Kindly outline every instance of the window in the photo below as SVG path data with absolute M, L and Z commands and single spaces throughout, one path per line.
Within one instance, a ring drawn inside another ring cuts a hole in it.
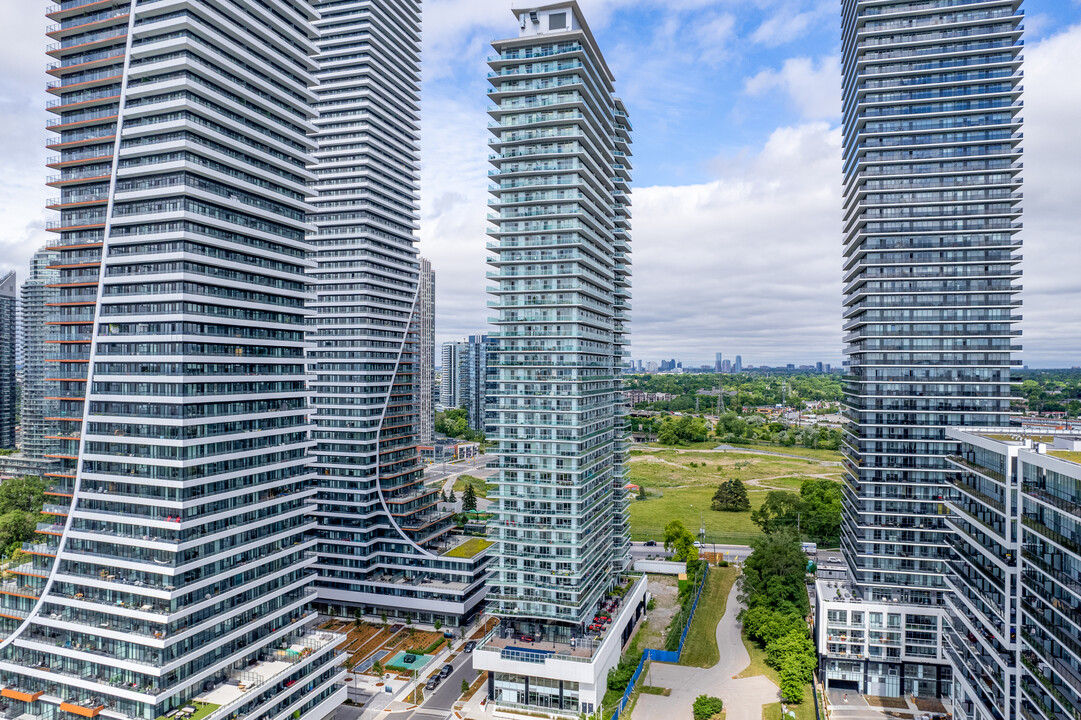
M 557 30 L 566 28 L 566 13 L 551 13 L 549 16 L 549 30 Z

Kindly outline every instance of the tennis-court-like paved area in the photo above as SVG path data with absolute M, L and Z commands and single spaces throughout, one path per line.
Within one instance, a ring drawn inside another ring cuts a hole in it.
M 692 708 L 694 699 L 700 694 L 719 696 L 724 702 L 727 720 L 761 720 L 761 706 L 779 701 L 779 688 L 770 680 L 763 676 L 735 679 L 751 662 L 740 636 L 740 628 L 736 618 L 740 608 L 737 598 L 737 586 L 734 585 L 727 600 L 726 611 L 717 628 L 717 639 L 721 660 L 711 668 L 705 669 L 653 662 L 644 684 L 672 689 L 670 697 L 640 694 L 631 720 L 680 720 L 693 717 Z

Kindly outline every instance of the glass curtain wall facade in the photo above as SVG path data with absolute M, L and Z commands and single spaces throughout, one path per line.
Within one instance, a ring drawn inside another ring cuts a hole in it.
M 953 712 L 961 720 L 1058 720 L 1078 717 L 1081 704 L 1081 558 L 1081 464 L 1076 463 L 1081 437 L 1059 429 L 1020 429 L 1015 426 L 979 433 L 950 430 L 950 436 L 961 444 L 958 455 L 951 457 L 951 480 L 959 492 L 949 508 L 956 531 L 953 541 L 958 554 L 954 592 L 947 596 L 950 629 L 946 634 L 946 653 L 954 669 Z
M 495 474 L 490 539 L 496 541 L 488 609 L 508 625 L 550 640 L 579 637 L 595 614 L 599 601 L 628 563 L 625 414 L 621 390 L 630 281 L 629 238 L 630 127 L 625 108 L 613 92 L 613 78 L 576 3 L 561 3 L 517 12 L 521 36 L 492 43 L 497 54 L 489 59 L 492 181 L 491 250 L 494 344 L 489 350 L 488 440 L 494 441 Z
M 48 719 L 81 716 L 151 720 L 192 705 L 208 720 L 240 716 L 321 719 L 345 699 L 335 635 L 314 630 L 310 503 L 315 493 L 304 357 L 307 186 L 314 76 L 314 12 L 303 0 L 137 0 L 50 5 L 50 146 L 58 219 L 48 222 L 57 278 L 47 353 L 48 455 L 56 460 L 37 541 L 23 546 L 29 557 L 0 588 L 0 675 L 6 715 Z
M 441 402 L 445 408 L 460 408 L 465 410 L 468 426 L 477 431 L 485 431 L 485 417 L 488 392 L 487 381 L 489 354 L 495 339 L 487 335 L 470 335 L 464 341 L 444 343 L 442 350 L 442 375 Z
M 419 441 L 423 446 L 432 443 L 434 428 L 434 379 L 435 357 L 435 287 L 436 275 L 428 259 L 420 257 L 420 283 L 417 314 L 419 319 L 420 365 L 419 409 L 420 419 Z
M 313 375 L 319 531 L 318 564 L 319 606 L 337 614 L 419 618 L 456 625 L 476 609 L 483 595 L 483 560 L 440 557 L 454 528 L 452 513 L 439 509 L 440 487 L 425 487 L 418 451 L 420 366 L 419 263 L 413 232 L 417 229 L 420 0 L 355 1 L 329 0 L 315 4 L 320 9 L 316 132 L 313 232 L 316 266 L 309 271 L 316 293 L 310 330 L 309 372 Z
M 46 451 L 44 384 L 46 376 L 45 349 L 48 315 L 53 309 L 58 290 L 53 286 L 59 278 L 59 271 L 50 267 L 56 254 L 46 248 L 41 248 L 31 259 L 29 277 L 20 288 L 24 374 L 21 402 L 20 427 L 21 431 L 20 452 L 31 460 L 43 460 Z
M 11 271 L 0 280 L 0 449 L 15 449 L 16 445 L 17 386 L 16 381 L 17 319 L 17 285 L 15 272 Z
M 951 555 L 942 503 L 953 491 L 947 481 L 945 456 L 956 452 L 957 444 L 946 437 L 945 428 L 1008 425 L 1014 346 L 1019 270 L 1021 179 L 1021 15 L 1019 0 L 981 2 L 941 1 L 844 0 L 842 30 L 844 206 L 844 312 L 848 362 L 845 444 L 847 478 L 842 543 L 852 578 L 868 599 L 941 607 Z M 927 683 L 906 683 L 905 694 Z

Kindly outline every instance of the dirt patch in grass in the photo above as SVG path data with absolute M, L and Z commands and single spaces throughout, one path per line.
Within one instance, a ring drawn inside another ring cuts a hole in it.
M 678 608 L 678 582 L 675 576 L 663 575 L 648 575 L 648 588 L 654 601 L 654 609 L 648 613 L 648 619 L 643 623 L 638 644 L 638 648 L 642 650 L 650 648 L 664 648 L 664 632 Z
M 925 712 L 942 713 L 946 713 L 946 709 L 944 705 L 940 700 L 934 698 L 914 697 L 914 702 L 918 710 Z
M 899 709 L 909 709 L 907 701 L 903 698 L 899 698 L 879 696 L 865 695 L 864 698 L 868 705 L 880 707 Z

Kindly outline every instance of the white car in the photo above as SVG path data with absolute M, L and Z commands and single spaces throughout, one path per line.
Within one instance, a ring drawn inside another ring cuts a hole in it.
M 699 541 L 695 541 L 693 544 L 694 547 L 699 549 L 702 548 L 702 543 Z

